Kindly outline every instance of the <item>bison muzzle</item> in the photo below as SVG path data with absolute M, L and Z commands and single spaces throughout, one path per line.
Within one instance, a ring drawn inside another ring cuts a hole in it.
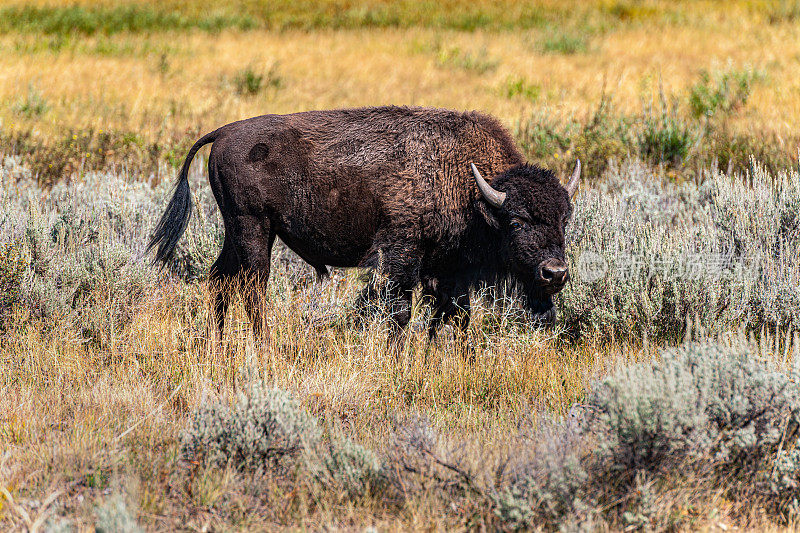
M 228 124 L 200 138 L 190 150 L 179 174 L 176 190 L 147 248 L 156 248 L 155 261 L 169 261 L 192 213 L 188 174 L 192 158 L 203 145 L 213 143 L 208 161 L 209 181 L 224 222 L 225 238 L 221 252 L 209 274 L 215 288 L 215 314 L 221 332 L 234 287 L 249 286 L 243 293 L 247 312 L 257 332 L 262 324 L 260 299 L 269 275 L 271 250 L 276 236 L 324 276 L 328 266 L 376 269 L 386 284 L 380 289 L 375 281 L 368 283 L 359 300 L 368 303 L 389 296 L 395 326 L 402 329 L 410 319 L 412 292 L 418 285 L 434 307 L 430 335 L 445 321 L 455 320 L 462 329 L 468 327 L 470 290 L 512 281 L 537 321 L 547 324 L 556 320 L 552 298 L 570 279 L 564 257 L 565 229 L 572 212 L 571 199 L 579 186 L 580 162 L 564 186 L 550 170 L 527 164 L 508 133 L 494 118 L 480 113 L 405 107 L 373 107 L 356 109 L 306 112 L 286 115 L 266 115 Z

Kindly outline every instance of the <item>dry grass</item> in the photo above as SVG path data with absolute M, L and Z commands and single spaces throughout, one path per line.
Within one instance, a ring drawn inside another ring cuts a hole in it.
M 475 360 L 447 335 L 433 347 L 414 329 L 400 359 L 387 357 L 386 336 L 379 321 L 360 332 L 340 317 L 315 310 L 315 302 L 349 302 L 357 292 L 358 278 L 348 273 L 318 288 L 292 288 L 287 299 L 268 305 L 269 337 L 261 344 L 252 339 L 242 308 L 236 307 L 221 345 L 210 333 L 207 287 L 162 276 L 158 294 L 146 299 L 130 323 L 102 344 L 87 342 L 64 320 L 39 322 L 20 309 L 0 335 L 0 490 L 0 530 L 22 530 L 55 516 L 69 516 L 77 530 L 92 530 L 97 505 L 122 492 L 138 520 L 149 530 L 229 530 L 324 529 L 435 530 L 468 529 L 479 509 L 447 504 L 424 492 L 396 506 L 368 496 L 356 502 L 320 492 L 310 485 L 289 487 L 277 481 L 248 479 L 233 471 L 205 469 L 178 459 L 178 439 L 189 413 L 207 395 L 230 397 L 240 387 L 240 369 L 254 365 L 267 381 L 290 391 L 320 420 L 343 427 L 359 442 L 382 453 L 396 424 L 392 419 L 422 413 L 451 440 L 475 445 L 466 454 L 475 465 L 513 445 L 509 436 L 534 413 L 564 415 L 584 398 L 588 383 L 617 364 L 651 358 L 659 347 L 596 342 L 568 343 L 553 335 L 502 323 L 502 311 L 479 307 L 472 330 Z M 82 35 L 8 31 L 0 35 L 0 138 L 5 142 L 25 133 L 49 147 L 70 131 L 112 132 L 123 144 L 104 145 L 104 162 L 129 162 L 114 151 L 131 145 L 157 159 L 178 160 L 198 135 L 230 121 L 259 114 L 366 105 L 400 104 L 483 110 L 509 125 L 532 116 L 547 115 L 557 122 L 589 118 L 603 94 L 610 94 L 619 113 L 637 113 L 661 91 L 683 97 L 704 70 L 752 69 L 760 74 L 745 107 L 730 118 L 729 127 L 758 139 L 776 138 L 780 151 L 794 155 L 800 111 L 800 18 L 765 1 L 608 2 L 447 2 L 441 7 L 418 8 L 414 2 L 381 3 L 399 10 L 396 24 L 356 21 L 332 30 L 310 22 L 315 9 L 328 16 L 363 4 L 336 0 L 313 5 L 277 2 L 280 13 L 301 17 L 302 24 L 276 24 L 281 29 L 163 31 Z M 756 511 L 717 495 L 698 497 L 689 485 L 662 493 L 659 504 L 697 528 L 713 529 L 735 517 L 743 527 L 774 527 Z M 486 15 L 474 28 L 459 29 L 436 18 L 443 10 Z M 175 1 L 162 6 L 194 15 L 204 14 L 205 2 Z M 254 90 L 237 88 L 237 81 L 248 72 L 263 79 Z M 540 10 L 542 23 L 518 24 L 518 13 Z M 264 2 L 248 2 L 238 7 L 249 16 L 263 15 Z M 74 5 L 114 7 L 114 0 L 80 0 Z M 77 153 L 72 171 L 92 158 Z M 133 178 L 157 167 L 133 168 Z M 54 6 L 53 0 L 38 0 L 28 5 Z M 236 14 L 235 8 L 219 7 L 220 15 Z M 272 287 L 287 285 L 280 272 Z
M 235 392 L 240 368 L 255 365 L 266 381 L 293 392 L 311 413 L 343 427 L 365 445 L 381 451 L 393 429 L 392 418 L 410 413 L 423 413 L 451 437 L 500 447 L 518 422 L 540 407 L 563 413 L 582 395 L 588 381 L 618 361 L 640 357 L 640 352 L 563 346 L 544 335 L 491 335 L 470 364 L 452 340 L 427 348 L 420 333 L 413 335 L 401 359 L 386 358 L 386 336 L 379 321 L 361 332 L 302 318 L 302 302 L 269 309 L 270 335 L 263 345 L 254 343 L 241 307 L 236 309 L 222 346 L 208 339 L 208 300 L 204 289 L 197 287 L 187 299 L 171 293 L 187 289 L 166 285 L 158 298 L 146 305 L 110 347 L 100 350 L 72 337 L 68 329 L 43 333 L 39 327 L 19 322 L 7 331 L 0 346 L 0 413 L 0 438 L 4 444 L 3 484 L 15 498 L 29 503 L 59 491 L 50 509 L 32 506 L 29 513 L 66 515 L 87 526 L 92 523 L 94 506 L 111 492 L 123 491 L 134 504 L 142 523 L 156 529 L 193 528 L 208 523 L 221 528 L 269 528 L 290 525 L 313 528 L 374 523 L 382 528 L 455 528 L 463 518 L 457 512 L 441 516 L 431 501 L 408 502 L 399 514 L 377 502 L 292 501 L 303 496 L 286 491 L 278 496 L 292 503 L 283 511 L 265 500 L 239 502 L 254 514 L 242 521 L 230 515 L 232 502 L 219 500 L 240 492 L 243 481 L 234 475 L 209 471 L 196 474 L 175 459 L 176 442 L 188 411 L 207 394 L 227 396 Z M 335 299 L 338 290 L 354 296 L 354 278 L 345 278 L 324 288 L 324 299 Z M 21 527 L 24 521 L 7 500 L 0 518 L 5 527 Z M 318 288 L 298 292 L 296 298 L 320 297 Z M 187 308 L 174 308 L 172 301 L 185 301 Z

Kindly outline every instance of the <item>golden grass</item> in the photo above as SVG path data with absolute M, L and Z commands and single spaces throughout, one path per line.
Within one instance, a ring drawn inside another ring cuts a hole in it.
M 373 321 L 364 331 L 341 327 L 337 319 L 326 319 L 302 312 L 309 300 L 354 296 L 357 278 L 349 276 L 291 293 L 288 302 L 267 306 L 268 335 L 262 343 L 254 341 L 241 305 L 234 306 L 222 345 L 210 331 L 210 304 L 205 288 L 168 284 L 136 313 L 136 317 L 109 345 L 98 347 L 75 338 L 65 324 L 49 322 L 46 334 L 39 325 L 17 322 L 0 339 L 0 482 L 12 498 L 0 497 L 0 529 L 23 528 L 26 522 L 16 507 L 22 502 L 46 502 L 29 509 L 31 517 L 68 516 L 79 530 L 91 530 L 95 507 L 115 493 L 123 493 L 132 504 L 138 521 L 149 530 L 193 530 L 358 529 L 371 524 L 382 530 L 462 530 L 474 508 L 445 508 L 432 494 L 420 493 L 397 508 L 377 498 L 354 500 L 321 493 L 308 486 L 289 487 L 277 480 L 251 479 L 230 469 L 199 468 L 178 459 L 177 443 L 189 412 L 206 396 L 232 397 L 238 391 L 244 367 L 294 394 L 310 412 L 327 423 L 344 428 L 350 436 L 374 450 L 386 451 L 395 418 L 421 412 L 475 465 L 489 464 L 515 444 L 511 439 L 521 421 L 542 409 L 563 415 L 582 398 L 588 382 L 618 364 L 627 364 L 652 356 L 653 347 L 565 345 L 546 333 L 526 332 L 517 328 L 490 330 L 479 305 L 471 332 L 477 348 L 472 362 L 445 332 L 442 341 L 427 347 L 422 331 L 413 331 L 400 359 L 387 358 L 385 327 Z M 730 524 L 729 511 L 753 524 L 765 524 L 760 517 L 741 509 L 741 502 L 731 502 L 685 487 L 660 494 L 657 505 L 702 528 Z
M 385 447 L 393 416 L 416 412 L 425 414 L 452 438 L 500 446 L 518 421 L 532 410 L 545 409 L 563 414 L 582 395 L 588 381 L 619 361 L 641 357 L 639 350 L 564 346 L 545 334 L 522 334 L 517 330 L 485 334 L 479 307 L 472 333 L 478 347 L 472 363 L 445 330 L 442 341 L 428 347 L 422 331 L 413 333 L 401 358 L 388 358 L 385 329 L 378 321 L 362 332 L 298 312 L 309 298 L 355 295 L 357 277 L 349 276 L 319 288 L 303 289 L 291 296 L 289 304 L 268 305 L 268 336 L 262 344 L 254 341 L 241 306 L 236 306 L 221 346 L 211 332 L 208 293 L 201 287 L 187 289 L 169 284 L 137 313 L 136 318 L 107 347 L 92 346 L 71 335 L 65 324 L 48 324 L 50 331 L 20 321 L 0 340 L 0 447 L 6 454 L 0 467 L 2 482 L 14 499 L 44 499 L 57 492 L 54 507 L 40 512 L 67 514 L 85 525 L 91 524 L 94 505 L 110 491 L 124 490 L 134 500 L 144 524 L 165 530 L 204 516 L 221 527 L 253 528 L 294 523 L 312 528 L 387 520 L 399 529 L 454 527 L 458 516 L 441 516 L 430 508 L 432 502 L 409 503 L 399 516 L 376 502 L 316 505 L 298 501 L 295 508 L 284 511 L 251 502 L 253 523 L 214 515 L 214 502 L 240 488 L 243 482 L 231 473 L 207 471 L 190 478 L 176 461 L 176 443 L 187 413 L 206 395 L 233 395 L 243 368 L 255 368 L 266 381 L 291 391 L 312 414 L 344 426 L 360 441 L 378 450 Z M 24 522 L 12 508 L 0 513 L 1 527 L 21 526 Z
M 269 309 L 270 335 L 263 346 L 253 342 L 241 308 L 236 308 L 222 347 L 209 338 L 208 297 L 203 287 L 166 286 L 119 336 L 102 346 L 87 345 L 63 324 L 27 324 L 22 316 L 0 339 L 0 483 L 15 500 L 44 500 L 55 494 L 54 504 L 30 510 L 30 514 L 67 514 L 89 529 L 94 503 L 122 485 L 135 500 L 141 521 L 152 529 L 267 529 L 279 527 L 355 529 L 371 523 L 387 530 L 463 528 L 457 513 L 444 512 L 423 498 L 394 513 L 371 501 L 359 504 L 303 501 L 301 492 L 279 490 L 257 502 L 236 491 L 239 483 L 230 472 L 205 472 L 194 479 L 176 467 L 176 440 L 188 412 L 207 393 L 231 395 L 241 366 L 254 362 L 266 379 L 293 392 L 314 414 L 346 424 L 361 441 L 380 450 L 390 429 L 389 416 L 421 411 L 457 439 L 503 443 L 504 436 L 531 407 L 563 414 L 584 395 L 588 382 L 617 362 L 652 356 L 651 349 L 615 346 L 566 345 L 543 334 L 472 331 L 480 346 L 472 363 L 447 339 L 429 349 L 417 333 L 399 361 L 386 356 L 385 336 L 377 323 L 363 333 L 328 323 L 310 324 L 296 311 L 303 302 Z M 633 22 L 602 31 L 581 29 L 579 16 L 564 20 L 564 32 L 586 33 L 587 51 L 570 54 L 543 52 L 540 44 L 554 29 L 467 32 L 429 28 L 354 29 L 338 31 L 239 31 L 101 35 L 72 38 L 57 51 L 48 50 L 49 35 L 0 34 L 0 132 L 33 130 L 44 139 L 57 138 L 69 129 L 129 130 L 152 142 L 165 134 L 190 136 L 252 115 L 366 105 L 397 104 L 483 110 L 509 124 L 539 110 L 563 119 L 588 116 L 604 91 L 612 93 L 621 111 L 635 111 L 662 86 L 674 94 L 687 90 L 704 70 L 751 67 L 766 74 L 733 124 L 739 129 L 791 137 L 800 121 L 800 25 L 792 21 L 767 25 L 759 2 L 649 2 L 631 15 Z M 235 74 L 248 67 L 261 74 L 275 64 L 282 86 L 240 96 L 233 88 Z M 441 60 L 440 50 L 453 50 L 489 60 L 497 65 L 481 73 Z M 41 93 L 49 108 L 40 115 L 27 116 L 15 109 L 31 88 Z M 26 521 L 5 496 L 0 496 L 0 529 L 22 528 Z M 540 89 L 536 99 L 506 95 L 507 80 L 521 78 Z M 650 15 L 675 6 L 686 16 L 675 23 Z M 215 505 L 226 496 L 243 516 L 221 515 Z M 354 280 L 348 277 L 325 291 L 352 293 Z M 113 0 L 79 0 L 83 5 L 114 5 Z M 591 2 L 598 9 L 612 10 L 616 2 Z M 540 4 L 548 9 L 563 3 L 553 0 Z M 36 0 L 35 5 L 55 5 L 54 0 Z M 190 297 L 173 297 L 176 291 L 190 291 Z M 188 2 L 183 7 L 196 10 L 200 4 Z M 301 290 L 293 299 L 311 298 Z

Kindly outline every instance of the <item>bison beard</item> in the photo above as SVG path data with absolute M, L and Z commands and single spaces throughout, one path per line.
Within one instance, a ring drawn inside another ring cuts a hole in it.
M 217 289 L 215 312 L 221 332 L 232 290 L 246 285 L 245 306 L 257 332 L 262 324 L 260 299 L 269 274 L 271 248 L 276 236 L 324 276 L 328 266 L 371 268 L 387 283 L 381 288 L 370 282 L 361 294 L 361 304 L 372 304 L 386 296 L 399 329 L 409 321 L 412 291 L 419 284 L 434 308 L 429 334 L 449 320 L 466 329 L 469 319 L 469 293 L 472 288 L 509 280 L 517 283 L 535 324 L 551 325 L 557 316 L 552 298 L 570 279 L 564 259 L 564 235 L 580 173 L 580 165 L 564 187 L 550 171 L 526 164 L 507 131 L 493 118 L 479 113 L 404 107 L 381 107 L 262 116 L 230 124 L 204 136 L 191 148 L 179 174 L 176 190 L 147 248 L 156 248 L 155 261 L 169 261 L 191 215 L 188 173 L 192 158 L 204 144 L 213 143 L 208 162 L 209 180 L 226 228 L 222 252 L 210 270 L 210 280 Z
M 550 327 L 554 325 L 557 317 L 557 311 L 551 297 L 547 296 L 541 296 L 534 292 L 533 294 L 529 293 L 523 293 L 523 304 L 529 312 L 531 316 L 531 320 L 534 325 L 539 325 L 545 327 Z

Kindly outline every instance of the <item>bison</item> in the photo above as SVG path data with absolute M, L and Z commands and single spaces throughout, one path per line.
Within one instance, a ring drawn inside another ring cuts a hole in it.
M 564 259 L 565 229 L 572 212 L 571 199 L 579 185 L 580 161 L 564 186 L 551 171 L 527 163 L 507 132 L 496 119 L 481 113 L 424 108 L 387 106 L 260 116 L 228 124 L 200 138 L 190 149 L 179 174 L 176 189 L 147 247 L 157 248 L 154 261 L 169 261 L 188 223 L 192 206 L 188 175 L 190 163 L 202 145 L 213 143 L 208 161 L 209 181 L 224 223 L 225 237 L 221 253 L 209 272 L 212 285 L 219 288 L 215 297 L 215 315 L 221 333 L 233 288 L 247 282 L 252 290 L 244 291 L 245 307 L 256 331 L 261 327 L 259 299 L 269 274 L 271 250 L 276 236 L 324 277 L 328 266 L 369 268 L 379 274 L 364 289 L 359 299 L 364 304 L 388 295 L 395 324 L 401 330 L 410 319 L 412 293 L 419 285 L 434 307 L 429 333 L 434 336 L 437 326 L 454 318 L 462 329 L 469 323 L 469 293 L 473 287 L 510 281 L 516 284 L 528 309 L 542 322 L 550 325 L 556 319 L 552 298 L 570 279 Z M 384 291 L 374 282 L 378 278 L 385 280 Z

